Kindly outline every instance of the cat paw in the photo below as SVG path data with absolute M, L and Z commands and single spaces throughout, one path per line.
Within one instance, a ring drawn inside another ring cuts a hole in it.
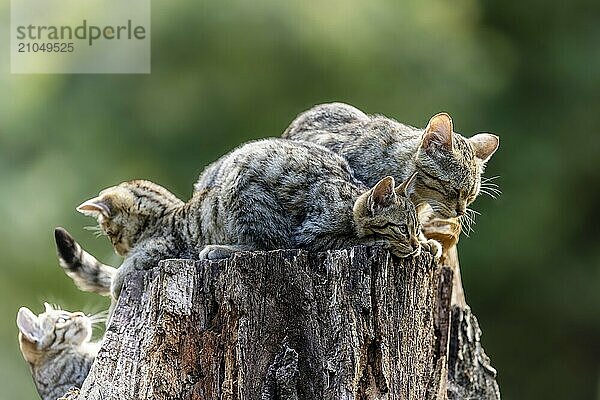
M 214 260 L 230 258 L 236 251 L 235 247 L 224 245 L 207 245 L 199 252 L 199 260 Z
M 435 240 L 431 239 L 430 239 L 425 242 L 421 243 L 421 245 L 425 251 L 429 252 L 434 258 L 434 259 L 437 263 L 441 257 L 442 253 L 442 247 L 440 243 Z
M 76 387 L 71 387 L 68 391 L 67 393 L 66 393 L 61 397 L 56 400 L 75 400 L 80 394 L 80 389 Z

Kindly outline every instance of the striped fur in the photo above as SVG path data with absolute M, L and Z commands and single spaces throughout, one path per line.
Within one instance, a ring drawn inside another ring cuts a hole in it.
M 417 172 L 417 178 L 410 194 L 415 205 L 429 205 L 437 217 L 447 218 L 461 216 L 478 195 L 481 187 L 481 177 L 485 164 L 497 149 L 499 142 L 498 136 L 485 133 L 466 138 L 454 132 L 451 118 L 448 114 L 440 113 L 431 118 L 426 128 L 417 129 L 383 116 L 371 116 L 349 105 L 340 103 L 318 105 L 301 114 L 294 120 L 283 134 L 284 138 L 316 143 L 324 146 L 345 158 L 359 180 L 370 186 L 383 176 L 390 175 L 400 181 Z
M 84 291 L 94 292 L 104 296 L 109 296 L 111 283 L 117 269 L 100 262 L 90 254 L 83 250 L 68 232 L 62 228 L 55 228 L 55 239 L 60 265 L 68 276 L 72 278 L 78 288 Z
M 17 314 L 17 323 L 19 330 L 19 342 L 22 354 L 29 365 L 35 385 L 42 400 L 54 400 L 62 396 L 72 387 L 80 387 L 85 379 L 98 352 L 99 344 L 90 341 L 92 330 L 92 320 L 80 312 L 70 312 L 53 308 L 45 303 L 46 310 L 43 314 L 36 315 L 26 307 L 22 307 Z
M 420 228 L 414 207 L 404 191 L 412 186 L 409 180 L 395 189 L 393 177 L 382 179 L 369 190 L 356 180 L 346 161 L 320 145 L 277 139 L 267 139 L 242 145 L 220 160 L 212 178 L 212 188 L 196 192 L 186 204 L 161 187 L 146 181 L 129 181 L 103 191 L 98 196 L 83 203 L 78 210 L 97 219 L 102 230 L 111 241 L 116 252 L 126 257 L 112 281 L 112 295 L 117 298 L 124 278 L 133 269 L 154 267 L 160 259 L 181 257 L 190 258 L 226 258 L 236 251 L 287 248 L 303 248 L 314 252 L 360 245 L 383 245 L 401 257 L 417 253 L 420 249 L 418 238 Z M 69 272 L 78 271 L 79 287 L 98 288 L 96 273 L 83 273 L 86 259 L 88 266 L 110 270 L 85 253 L 65 232 L 59 231 L 57 241 L 60 255 Z M 91 277 L 92 282 L 80 283 Z

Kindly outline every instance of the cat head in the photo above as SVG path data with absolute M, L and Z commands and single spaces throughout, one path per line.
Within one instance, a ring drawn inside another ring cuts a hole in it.
M 96 197 L 86 201 L 77 207 L 77 211 L 97 219 L 101 232 L 109 238 L 117 254 L 125 256 L 145 234 L 149 234 L 159 226 L 161 217 L 184 204 L 181 200 L 162 187 L 149 181 L 135 180 L 122 183 L 104 190 Z
M 20 308 L 17 315 L 17 324 L 19 331 L 19 341 L 21 350 L 24 357 L 30 364 L 34 364 L 47 353 L 58 351 L 66 348 L 79 346 L 89 341 L 92 334 L 92 320 L 81 312 L 70 312 L 54 308 L 45 302 L 45 313 L 36 315 L 29 309 L 25 307 Z
M 407 193 L 407 189 L 412 185 L 416 175 L 416 173 L 396 188 L 393 176 L 389 176 L 382 179 L 371 189 L 359 196 L 354 205 L 353 213 L 359 236 L 367 236 L 374 235 L 383 239 L 393 253 L 400 257 L 406 257 L 411 255 L 418 254 L 420 248 L 418 238 L 420 231 L 420 226 L 416 210 Z
M 418 175 L 414 187 L 414 193 L 411 193 L 414 203 L 427 202 L 432 208 L 436 216 L 446 218 L 462 216 L 466 212 L 468 205 L 472 203 L 479 193 L 481 186 L 481 177 L 485 164 L 499 147 L 499 136 L 487 133 L 481 133 L 469 138 L 464 137 L 453 132 L 453 123 L 449 115 L 445 113 L 439 113 L 431 118 L 423 133 L 416 161 Z

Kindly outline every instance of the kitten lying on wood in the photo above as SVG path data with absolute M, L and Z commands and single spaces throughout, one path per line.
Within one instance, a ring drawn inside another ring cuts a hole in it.
M 318 143 L 341 155 L 348 162 L 353 174 L 368 185 L 373 185 L 383 176 L 390 175 L 402 181 L 413 173 L 417 174 L 414 185 L 408 186 L 408 194 L 419 212 L 421 223 L 426 219 L 424 210 L 428 204 L 436 217 L 445 218 L 467 214 L 459 218 L 469 225 L 475 212 L 468 209 L 468 205 L 472 203 L 480 192 L 494 195 L 498 190 L 490 183 L 482 183 L 481 177 L 486 163 L 498 148 L 499 137 L 489 134 L 479 134 L 467 139 L 453 131 L 452 120 L 448 114 L 440 113 L 431 118 L 426 128 L 422 130 L 405 125 L 384 116 L 369 116 L 356 108 L 342 103 L 320 104 L 299 115 L 284 132 L 283 137 L 298 140 Z M 89 255 L 78 263 L 75 257 L 72 270 L 81 272 L 80 284 L 85 285 L 86 280 L 91 283 L 90 291 L 97 284 L 98 277 L 113 274 L 111 267 L 103 266 Z M 205 169 L 195 186 L 196 193 L 213 186 L 220 179 L 223 163 L 227 157 L 223 157 Z M 86 263 L 92 267 L 86 272 Z M 94 270 L 103 271 L 94 276 Z
M 238 251 L 269 250 L 284 248 L 300 248 L 315 251 L 345 248 L 357 245 L 381 245 L 400 257 L 417 255 L 422 247 L 439 257 L 441 249 L 435 241 L 419 242 L 420 226 L 414 205 L 406 196 L 412 182 L 411 177 L 396 188 L 393 177 L 383 178 L 369 190 L 355 179 L 346 161 L 330 151 L 318 145 L 277 139 L 269 139 L 245 144 L 224 157 L 213 187 L 196 193 L 186 204 L 163 188 L 148 181 L 130 181 L 107 189 L 78 207 L 79 211 L 96 219 L 117 253 L 126 257 L 112 281 L 112 295 L 117 298 L 124 278 L 132 269 L 153 267 L 162 258 L 226 258 Z M 81 260 L 66 254 L 72 264 Z M 73 253 L 83 255 L 75 246 Z M 84 268 L 71 268 L 80 271 Z
M 487 133 L 481 133 L 468 138 L 454 132 L 452 120 L 447 113 L 439 113 L 432 117 L 424 129 L 413 128 L 381 115 L 368 115 L 354 107 L 343 103 L 319 104 L 302 113 L 291 123 L 282 136 L 289 139 L 316 143 L 326 147 L 347 160 L 357 179 L 367 185 L 372 185 L 383 176 L 390 175 L 401 181 L 417 172 L 417 176 L 409 194 L 411 199 L 421 212 L 428 204 L 433 211 L 433 216 L 439 218 L 459 217 L 468 223 L 473 216 L 468 207 L 482 191 L 493 196 L 498 193 L 496 186 L 488 182 L 482 183 L 481 176 L 487 163 L 499 146 L 499 136 Z M 200 183 L 207 186 L 212 180 L 208 177 Z M 208 167 L 208 173 L 215 167 Z

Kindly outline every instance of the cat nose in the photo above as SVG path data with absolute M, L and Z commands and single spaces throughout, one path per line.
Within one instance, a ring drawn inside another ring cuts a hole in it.
M 460 207 L 457 207 L 455 211 L 456 212 L 456 216 L 460 216 L 464 215 L 465 211 L 464 208 Z
M 419 247 L 419 243 L 417 239 L 416 238 L 412 238 L 411 242 L 411 246 L 413 250 L 417 250 Z

